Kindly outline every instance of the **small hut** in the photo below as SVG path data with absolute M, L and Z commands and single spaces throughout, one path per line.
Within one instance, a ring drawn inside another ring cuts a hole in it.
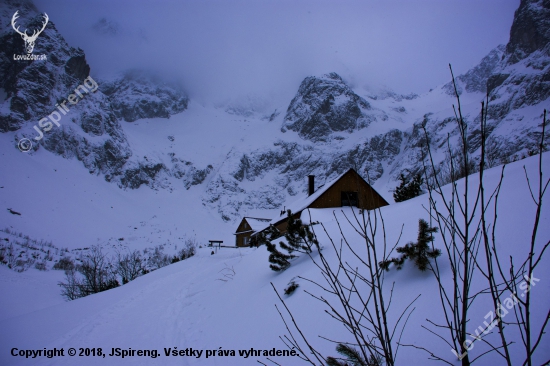
M 271 219 L 261 218 L 248 217 L 244 217 L 241 222 L 234 234 L 236 237 L 236 247 L 244 247 L 249 246 L 254 243 L 251 241 L 251 235 L 255 233 L 256 231 L 265 227 L 267 223 L 271 222 Z

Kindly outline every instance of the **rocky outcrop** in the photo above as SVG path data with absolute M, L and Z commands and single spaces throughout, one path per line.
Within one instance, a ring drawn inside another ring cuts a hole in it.
M 372 183 L 384 176 L 390 182 L 404 172 L 411 174 L 422 171 L 428 141 L 438 159 L 435 163 L 443 170 L 449 147 L 456 150 L 458 132 L 453 110 L 454 85 L 450 82 L 426 95 L 402 95 L 386 90 L 375 95 L 361 94 L 361 90 L 353 89 L 336 73 L 304 78 L 282 119 L 279 115 L 280 107 L 260 98 L 249 96 L 234 100 L 218 112 L 231 114 L 230 119 L 244 119 L 266 124 L 282 122 L 280 135 L 273 138 L 254 131 L 254 138 L 269 141 L 260 148 L 250 148 L 244 134 L 241 142 L 228 145 L 225 158 L 197 164 L 171 150 L 161 150 L 139 158 L 133 151 L 147 150 L 147 143 L 134 149 L 128 143 L 121 124 L 144 118 L 168 118 L 187 109 L 188 99 L 180 87 L 168 84 L 144 72 L 132 71 L 115 80 L 98 80 L 99 90 L 87 95 L 61 120 L 61 127 L 55 127 L 36 145 L 66 158 L 77 158 L 91 174 L 98 174 L 122 188 L 134 189 L 144 185 L 154 189 L 173 189 L 175 183 L 202 196 L 202 202 L 226 221 L 236 220 L 251 209 L 278 209 L 285 201 L 306 193 L 306 176 L 316 175 L 317 188 L 352 166 Z M 471 105 L 462 105 L 469 141 L 468 147 L 475 160 L 480 147 L 479 104 L 485 94 L 489 95 L 487 150 L 490 156 L 490 166 L 518 158 L 532 150 L 540 138 L 541 113 L 550 97 L 549 0 L 522 0 L 514 20 L 509 44 L 495 48 L 472 69 L 455 79 L 462 101 L 469 100 Z M 28 14 L 27 25 L 40 24 L 41 16 L 31 4 L 10 0 L 0 6 L 0 87 L 6 91 L 7 99 L 0 104 L 0 132 L 14 133 L 17 137 L 34 136 L 33 124 L 51 112 L 58 101 L 67 97 L 90 73 L 84 52 L 68 46 L 51 21 L 36 43 L 35 54 L 48 54 L 48 62 L 14 61 L 11 55 L 23 53 L 23 41 L 7 25 L 15 10 Z M 424 110 L 432 100 L 443 100 L 447 104 Z M 96 28 L 98 32 L 111 27 L 103 19 Z M 174 142 L 174 134 L 168 140 Z
M 59 99 L 65 97 L 89 75 L 90 68 L 87 64 L 82 50 L 70 47 L 56 29 L 54 22 L 51 19 L 36 41 L 33 54 L 38 55 L 44 54 L 48 57 L 48 61 L 37 61 L 14 60 L 14 55 L 21 55 L 26 54 L 23 41 L 20 36 L 10 28 L 11 17 L 16 11 L 20 11 L 21 17 L 18 22 L 22 23 L 27 20 L 23 27 L 31 29 L 39 29 L 43 20 L 42 16 L 32 4 L 27 2 L 8 1 L 1 8 L 1 24 L 5 24 L 0 35 L 0 85 L 7 93 L 7 99 L 3 103 L 5 107 L 0 109 L 0 132 L 13 131 L 17 130 L 26 122 L 31 120 L 38 121 L 45 115 L 50 113 Z
M 458 82 L 457 88 L 460 94 L 465 88 L 466 92 L 472 93 L 477 92 L 486 93 L 488 89 L 493 90 L 494 84 L 489 87 L 488 83 L 494 73 L 501 67 L 502 61 L 505 51 L 505 45 L 500 45 L 488 53 L 489 54 L 482 59 L 480 63 L 466 73 L 455 78 Z M 443 86 L 447 94 L 454 96 L 455 92 L 452 81 Z
M 8 29 L 0 35 L 0 86 L 6 90 L 7 98 L 0 109 L 0 132 L 17 131 L 19 138 L 25 137 L 32 138 L 37 135 L 32 127 L 40 120 L 57 111 L 56 105 L 67 98 L 91 74 L 83 51 L 69 46 L 56 28 L 54 22 L 51 18 L 46 27 L 35 42 L 34 55 L 46 55 L 47 60 L 36 60 L 32 61 L 14 60 L 13 54 L 24 54 L 23 42 L 18 34 Z M 125 164 L 131 155 L 131 151 L 117 118 L 113 113 L 106 96 L 90 87 L 77 104 L 68 106 L 69 112 L 60 116 L 59 127 L 54 126 L 47 133 L 44 129 L 44 137 L 35 143 L 34 150 L 40 147 L 66 158 L 77 158 L 92 174 L 104 174 L 107 180 L 121 175 Z M 2 24 L 10 24 L 11 17 L 17 10 L 21 14 L 20 23 L 26 28 L 32 29 L 41 26 L 44 17 L 30 2 L 9 1 L 0 7 Z M 94 85 L 90 82 L 86 85 Z
M 521 0 L 520 7 L 516 10 L 510 33 L 510 40 L 506 47 L 506 51 L 508 55 L 508 63 L 513 64 L 522 60 L 537 51 L 544 51 L 546 55 L 550 55 L 550 1 L 546 0 Z
M 372 108 L 368 102 L 353 92 L 337 73 L 331 73 L 320 77 L 308 77 L 303 80 L 296 95 L 289 105 L 282 128 L 282 132 L 289 130 L 296 131 L 302 138 L 314 141 L 326 141 L 331 133 L 345 131 L 349 133 L 355 130 L 364 128 L 377 119 L 373 113 L 368 113 Z
M 513 160 L 525 155 L 540 142 L 540 125 L 545 104 L 550 98 L 550 0 L 522 0 L 515 14 L 508 44 L 497 48 L 482 60 L 480 64 L 465 74 L 456 78 L 458 92 L 486 92 L 489 98 L 487 127 L 489 134 L 487 144 L 495 163 Z M 470 139 L 470 148 L 473 152 L 480 146 L 479 113 L 468 118 L 468 132 Z M 454 96 L 452 83 L 444 85 L 444 90 Z M 535 107 L 538 113 L 533 113 Z
M 105 81 L 101 83 L 100 89 L 109 99 L 110 105 L 116 116 L 118 118 L 127 122 L 133 122 L 138 119 L 147 118 L 169 118 L 171 115 L 183 112 L 187 108 L 188 102 L 188 98 L 182 90 L 175 86 L 168 85 L 161 80 L 145 72 L 135 70 L 125 73 L 123 77 L 113 81 Z
M 188 100 L 184 93 L 178 88 L 168 85 L 148 74 L 136 71 L 127 73 L 120 79 L 112 81 L 88 80 L 88 84 L 84 83 L 90 75 L 90 69 L 83 51 L 69 46 L 56 28 L 52 18 L 35 43 L 34 55 L 46 54 L 47 60 L 14 60 L 13 54 L 26 54 L 21 37 L 11 29 L 11 18 L 16 11 L 21 15 L 17 23 L 30 30 L 41 26 L 44 17 L 30 1 L 9 0 L 0 6 L 0 87 L 6 91 L 7 99 L 0 102 L 0 132 L 17 131 L 17 138 L 33 139 L 36 135 L 33 125 L 57 110 L 56 105 L 67 98 L 80 84 L 88 86 L 89 93 L 85 94 L 76 105 L 68 105 L 70 112 L 61 116 L 60 127 L 54 126 L 39 141 L 34 143 L 34 150 L 42 147 L 65 158 L 77 158 L 91 174 L 102 174 L 107 181 L 116 182 L 121 188 L 137 188 L 144 184 L 155 188 L 164 186 L 165 177 L 179 174 L 177 168 L 165 166 L 158 162 L 131 160 L 132 151 L 120 124 L 120 120 L 133 121 L 140 118 L 169 117 L 186 109 Z M 197 171 L 190 172 L 183 180 L 186 187 L 201 183 L 210 170 L 203 170 L 191 167 Z
M 218 211 L 223 219 L 227 221 L 236 220 L 250 209 L 277 209 L 290 197 L 307 193 L 306 179 L 311 174 L 316 176 L 317 188 L 350 168 L 354 168 L 373 183 L 383 175 L 388 164 L 392 164 L 401 151 L 404 135 L 402 131 L 393 130 L 389 132 L 364 139 L 359 143 L 344 149 L 338 149 L 327 144 L 302 144 L 280 140 L 270 146 L 240 154 L 230 154 L 224 162 L 222 168 L 215 174 L 207 185 L 204 200 L 205 204 Z M 253 182 L 262 179 L 262 188 L 246 189 L 245 181 Z M 274 176 L 274 180 L 265 180 L 269 176 Z

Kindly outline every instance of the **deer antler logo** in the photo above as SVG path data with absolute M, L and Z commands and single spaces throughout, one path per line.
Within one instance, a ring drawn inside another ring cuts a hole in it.
M 44 20 L 42 28 L 40 31 L 34 30 L 33 34 L 30 36 L 26 33 L 27 29 L 23 32 L 19 31 L 19 25 L 16 29 L 15 23 L 17 18 L 19 18 L 17 10 L 16 13 L 13 15 L 11 23 L 13 28 L 16 32 L 20 34 L 25 43 L 25 47 L 28 54 L 32 53 L 34 48 L 35 42 L 37 38 L 42 32 L 45 28 L 48 23 L 49 19 L 48 15 L 44 12 L 44 16 L 45 22 Z

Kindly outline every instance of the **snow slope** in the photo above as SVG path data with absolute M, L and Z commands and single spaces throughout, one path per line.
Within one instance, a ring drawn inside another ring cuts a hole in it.
M 1 206 L 20 212 L 21 216 L 13 215 L 5 209 L 0 211 L 1 226 L 14 228 L 34 238 L 52 241 L 54 245 L 71 249 L 112 242 L 122 238 L 134 248 L 141 249 L 153 245 L 183 242 L 184 237 L 194 237 L 198 233 L 200 240 L 218 238 L 232 244 L 232 227 L 202 208 L 201 198 L 192 192 L 198 188 L 171 190 L 155 190 L 145 187 L 135 190 L 123 190 L 107 182 L 100 176 L 91 175 L 74 159 L 66 159 L 46 151 L 36 154 L 23 154 L 14 148 L 8 135 L 2 133 L 0 148 L 0 198 Z M 195 229 L 205 226 L 212 227 L 206 232 Z
M 6 281 L 0 282 L 0 293 L 14 299 L 1 301 L 0 336 L 0 364 L 5 365 L 238 365 L 257 364 L 257 360 L 267 363 L 265 357 L 238 357 L 238 350 L 284 348 L 279 337 L 287 332 L 274 306 L 279 303 L 270 283 L 281 293 L 291 280 L 301 276 L 317 281 L 323 281 L 310 259 L 303 256 L 293 260 L 291 267 L 280 274 L 269 270 L 265 247 L 240 249 L 222 248 L 212 255 L 210 248 L 201 248 L 196 256 L 150 273 L 118 288 L 69 302 L 49 302 L 52 294 L 38 291 L 31 297 L 39 306 L 23 307 L 29 298 L 16 298 L 13 293 L 33 293 L 35 284 L 23 278 L 32 274 L 9 273 L 17 284 L 17 290 Z M 435 281 L 429 273 L 422 273 L 407 262 L 401 271 L 392 270 L 386 274 L 387 288 L 395 280 L 395 288 L 389 320 L 393 322 L 403 309 L 420 294 L 403 336 L 402 343 L 427 347 L 454 364 L 458 364 L 447 345 L 421 328 L 427 320 L 439 321 L 441 314 Z M 504 258 L 511 254 L 517 262 L 526 257 L 535 210 L 525 181 L 524 164 L 532 181 L 536 177 L 537 156 L 507 165 L 501 195 L 497 242 Z M 322 339 L 318 335 L 340 340 L 350 340 L 344 329 L 323 312 L 323 305 L 306 294 L 305 290 L 319 294 L 319 288 L 298 278 L 299 288 L 293 295 L 283 297 L 313 345 L 327 355 L 336 355 L 333 344 Z M 416 238 L 419 218 L 428 219 L 426 194 L 414 199 L 382 208 L 389 243 L 395 243 L 403 226 L 401 245 Z M 27 359 L 9 355 L 13 347 L 20 349 L 64 348 L 66 354 L 70 347 L 100 348 L 109 354 L 112 348 L 157 350 L 160 354 L 158 358 L 144 357 L 68 357 Z M 351 214 L 350 209 L 341 210 L 323 209 L 310 211 L 312 221 L 321 221 L 335 242 L 339 243 L 339 231 L 333 213 L 338 217 L 346 236 L 356 250 L 361 251 L 364 244 L 344 220 L 343 213 Z M 550 267 L 545 260 L 534 275 L 541 280 L 532 288 L 534 324 L 539 324 L 550 301 Z M 184 356 L 165 356 L 164 348 L 207 350 L 236 350 L 237 356 L 207 356 L 204 351 L 200 358 Z M 423 365 L 427 363 L 427 354 L 410 347 L 401 347 L 397 357 L 397 365 Z M 469 316 L 472 329 L 483 323 L 485 315 L 491 308 L 488 298 L 482 298 L 471 308 Z M 550 201 L 545 197 L 539 233 L 539 244 L 550 239 Z M 334 262 L 334 254 L 323 231 L 316 224 L 315 229 L 327 258 Z M 487 191 L 496 185 L 501 167 L 486 171 Z M 548 339 L 544 337 L 536 365 L 549 358 Z M 114 207 L 129 201 L 136 191 L 116 191 L 120 196 Z M 495 365 L 503 362 L 493 354 L 482 357 L 478 364 Z M 296 357 L 273 357 L 280 365 L 302 364 Z M 55 181 L 66 187 L 64 171 L 59 171 L 60 180 L 49 178 L 50 184 L 43 187 L 53 189 Z M 86 223 L 86 215 L 78 215 L 70 218 L 71 224 Z M 151 208 L 157 194 L 148 197 L 143 192 L 144 204 Z M 479 342 L 472 351 L 472 355 L 478 355 L 486 348 Z M 485 286 L 480 277 L 473 281 L 475 290 Z M 514 364 L 518 364 L 517 345 L 513 345 Z M 29 178 L 38 177 L 41 170 L 29 171 Z M 544 153 L 544 168 L 548 167 L 549 153 Z M 434 244 L 440 247 L 442 243 L 438 233 Z M 130 218 L 113 215 L 113 219 L 124 221 Z M 448 270 L 445 260 L 441 259 L 443 273 Z M 77 183 L 79 169 L 73 171 Z M 512 340 L 521 343 L 520 339 L 515 335 Z M 169 200 L 159 193 L 159 199 Z M 44 218 L 47 224 L 56 224 Z M 475 175 L 470 178 L 475 185 Z

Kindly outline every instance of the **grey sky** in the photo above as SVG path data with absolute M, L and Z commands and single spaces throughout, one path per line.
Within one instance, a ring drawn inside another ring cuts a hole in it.
M 173 1 L 99 0 L 34 0 L 40 11 L 45 11 L 71 45 L 85 50 L 93 75 L 104 76 L 130 68 L 152 69 L 184 84 L 191 97 L 202 101 L 213 101 L 253 92 L 285 99 L 292 97 L 303 77 L 336 71 L 355 86 L 386 86 L 396 91 L 421 93 L 449 80 L 448 63 L 452 63 L 456 74 L 465 72 L 496 46 L 508 41 L 510 28 L 519 0 L 345 0 L 331 1 L 229 0 Z

